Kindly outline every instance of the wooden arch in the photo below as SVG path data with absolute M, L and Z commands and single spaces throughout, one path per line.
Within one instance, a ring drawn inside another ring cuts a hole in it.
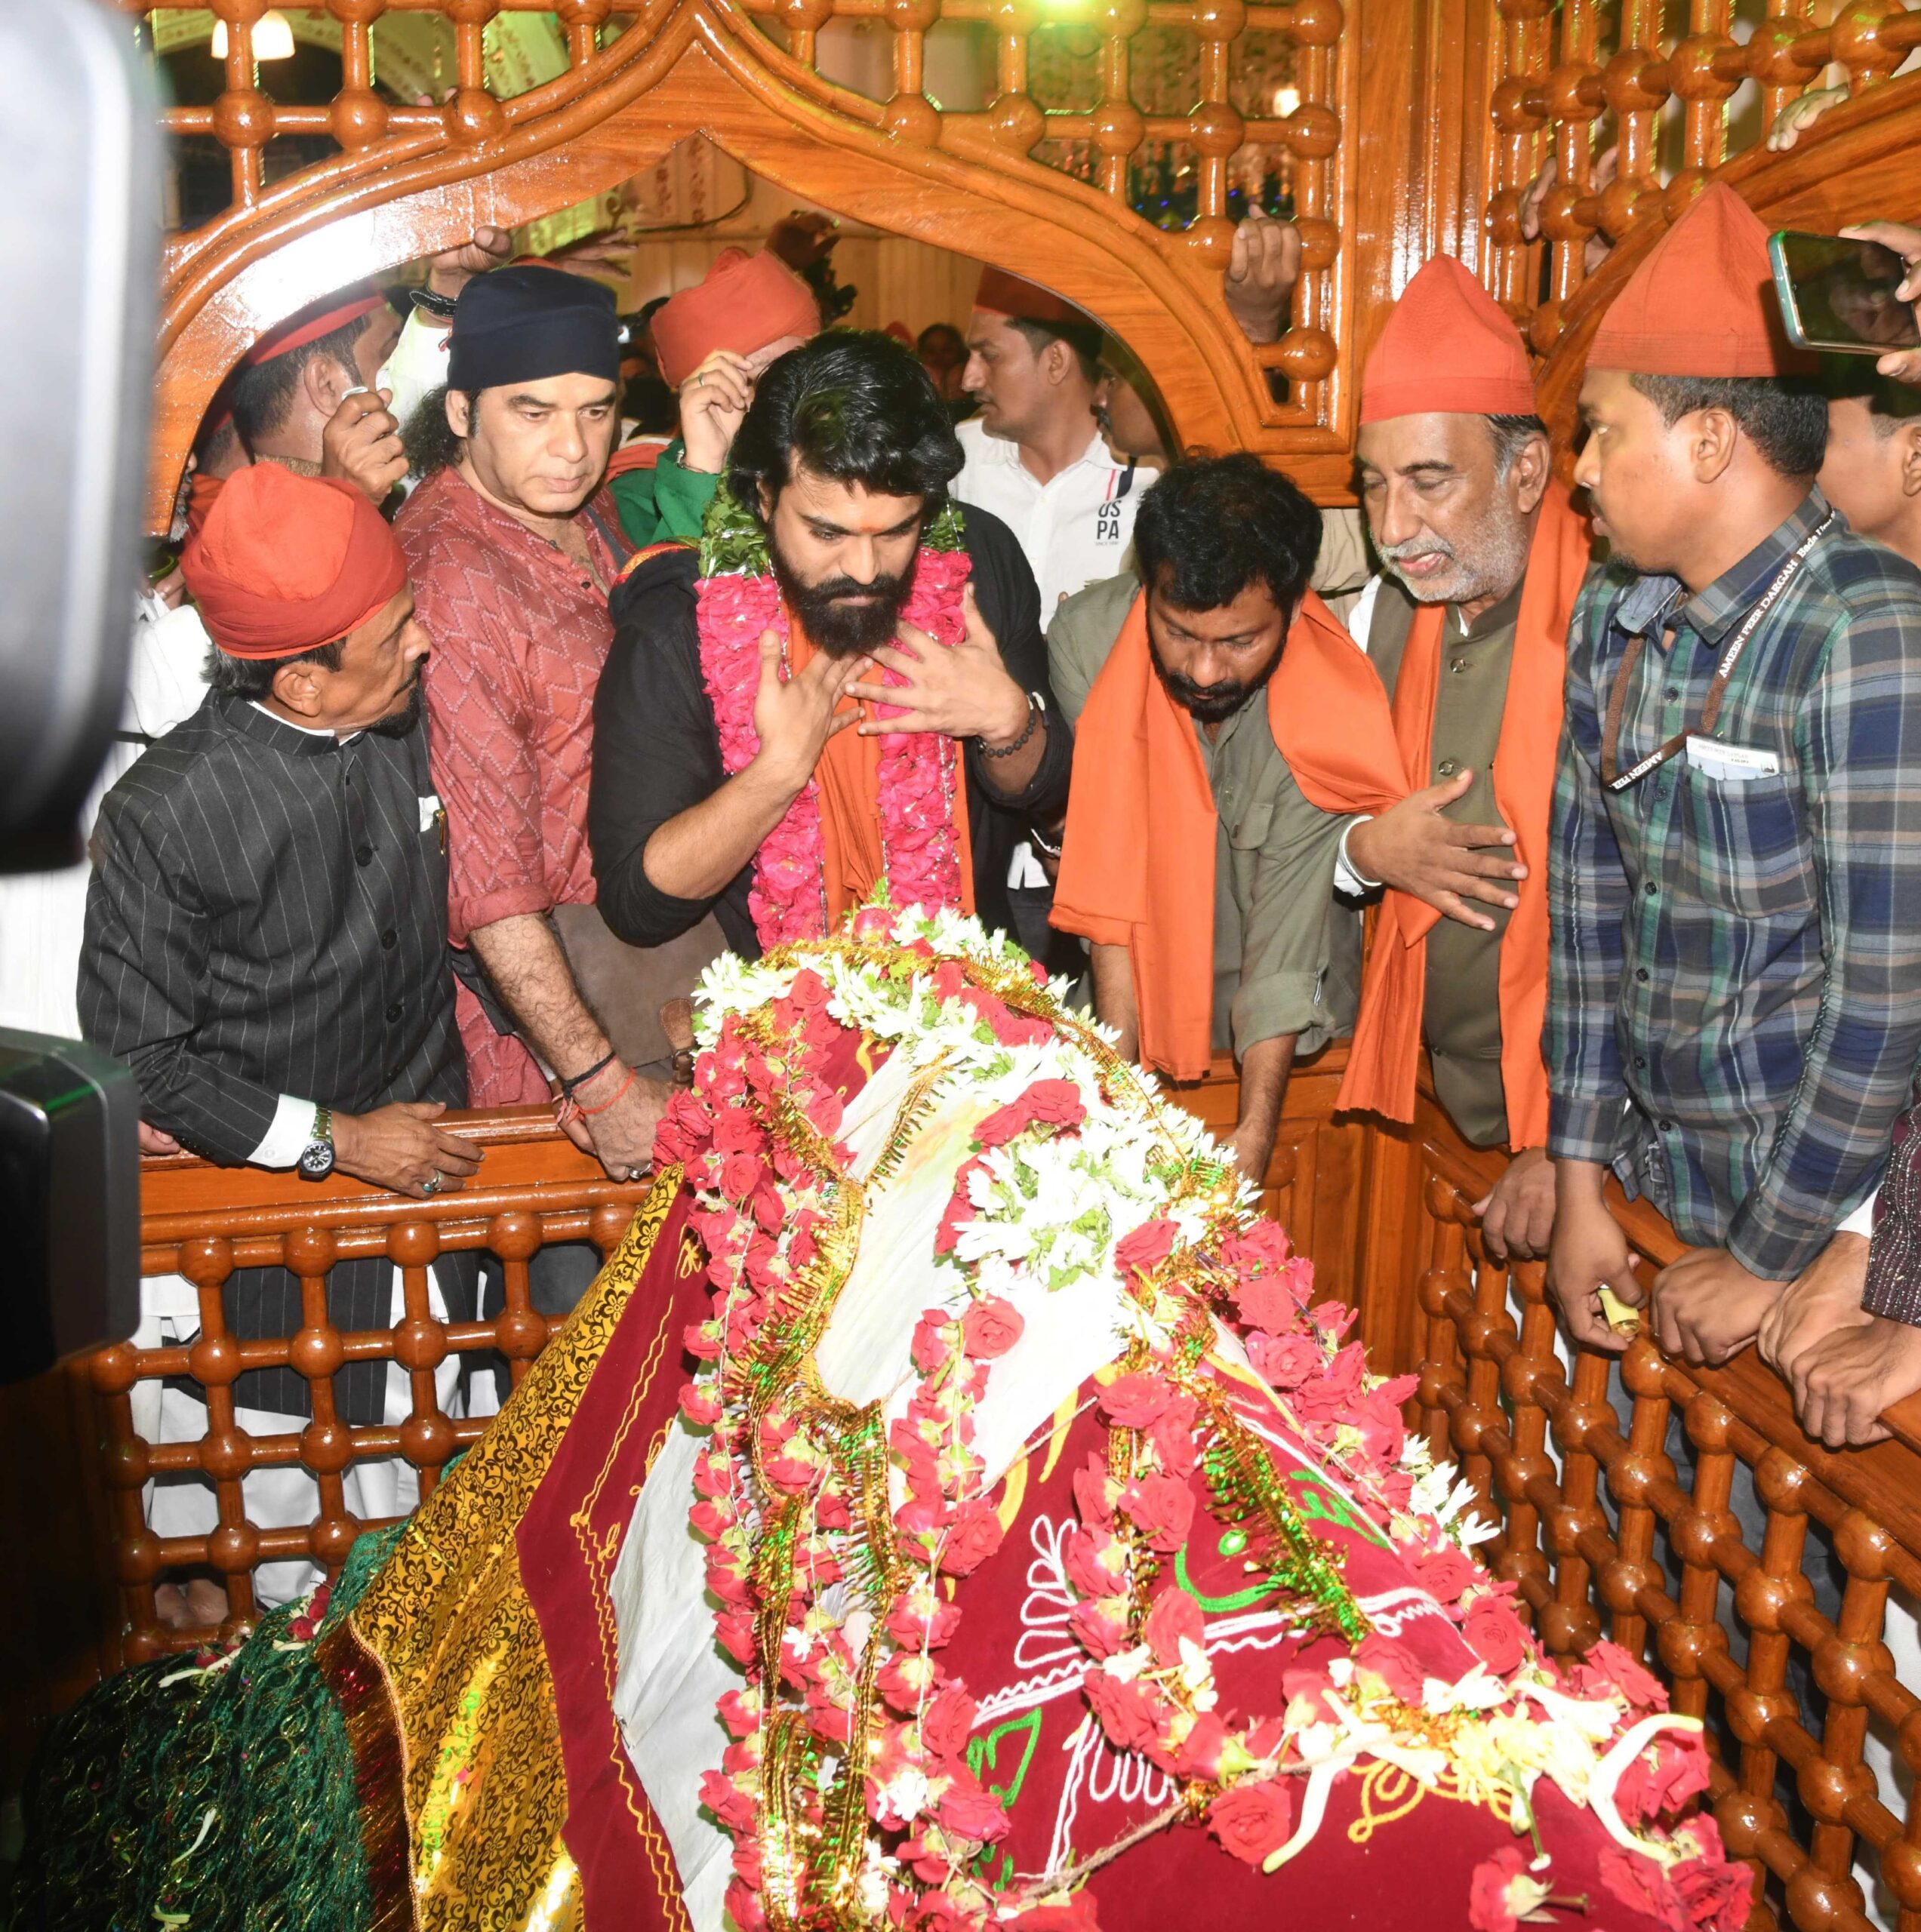
M 405 137 L 336 161 L 181 239 L 170 255 L 164 304 L 148 515 L 162 528 L 193 435 L 214 389 L 251 343 L 280 319 L 331 290 L 458 243 L 481 223 L 514 226 L 613 187 L 691 135 L 703 135 L 753 171 L 873 226 L 1033 275 L 1086 306 L 1152 370 L 1184 442 L 1251 448 L 1279 458 L 1316 494 L 1338 495 L 1348 485 L 1344 382 L 1331 345 L 1344 337 L 1351 291 L 1335 232 L 1311 236 L 1309 266 L 1323 271 L 1322 328 L 1301 328 L 1260 360 L 1233 326 L 1219 297 L 1227 237 L 1205 225 L 1182 237 L 1156 231 L 1108 196 L 1027 159 L 996 136 L 990 115 L 943 115 L 918 95 L 883 106 L 836 87 L 785 54 L 731 0 L 681 0 L 642 20 L 586 65 L 514 102 L 483 102 L 500 126 L 490 139 L 464 144 Z M 1313 383 L 1311 402 L 1277 405 L 1269 395 L 1261 361 Z
M 1771 228 L 1793 228 L 1830 234 L 1852 222 L 1882 216 L 1910 221 L 1921 217 L 1921 146 L 1913 137 L 1917 115 L 1921 115 L 1921 74 L 1873 87 L 1832 111 L 1785 155 L 1756 146 L 1716 172 L 1713 177 L 1735 189 Z M 1685 201 L 1667 208 L 1661 219 L 1639 223 L 1567 305 L 1561 332 L 1541 371 L 1538 386 L 1542 411 L 1560 451 L 1571 450 L 1578 426 L 1578 398 L 1589 344 L 1609 306 Z

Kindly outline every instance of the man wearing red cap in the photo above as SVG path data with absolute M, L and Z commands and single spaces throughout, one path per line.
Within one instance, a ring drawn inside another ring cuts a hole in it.
M 1338 878 L 1352 892 L 1386 891 L 1339 1104 L 1408 1120 L 1424 1044 L 1440 1102 L 1472 1144 L 1509 1148 L 1513 1158 L 1482 1208 L 1487 1238 L 1496 1254 L 1543 1252 L 1553 1217 L 1553 1177 L 1544 1157 L 1547 1086 L 1539 1046 L 1547 962 L 1546 846 L 1565 626 L 1587 561 L 1587 529 L 1553 478 L 1525 353 L 1516 328 L 1460 263 L 1437 256 L 1410 281 L 1365 370 L 1358 452 L 1362 505 L 1385 571 L 1364 589 L 1347 617 L 1367 658 L 1310 648 L 1284 654 L 1276 683 L 1282 750 L 1307 797 L 1325 809 L 1353 814 Z
M 445 825 L 429 775 L 418 684 L 426 650 L 398 543 L 372 504 L 349 485 L 260 464 L 235 476 L 186 550 L 183 568 L 214 644 L 209 696 L 192 717 L 147 750 L 106 795 L 95 830 L 79 1008 L 88 1038 L 130 1063 L 140 1085 L 143 1118 L 205 1158 L 325 1174 L 335 1169 L 420 1198 L 474 1172 L 479 1152 L 435 1122 L 466 1097 L 446 948 Z M 237 1269 L 226 1284 L 229 1327 L 240 1339 L 288 1335 L 300 1323 L 300 1284 L 283 1269 Z M 329 1318 L 343 1333 L 389 1324 L 393 1271 L 383 1260 L 340 1263 L 328 1280 Z M 309 1411 L 306 1382 L 290 1369 L 249 1370 L 233 1384 L 235 1398 L 279 1434 Z M 335 1377 L 336 1402 L 348 1421 L 376 1423 L 386 1413 L 385 1367 L 350 1364 Z M 288 1472 L 260 1471 L 247 1480 L 255 1521 L 310 1520 L 312 1494 L 282 1494 Z M 394 1472 L 368 1469 L 387 1488 L 348 1502 L 359 1514 L 389 1514 Z M 471 1275 L 436 1263 L 446 1300 L 471 1306 Z M 202 1491 L 163 1488 L 155 1506 L 206 1506 Z M 288 1564 L 267 1581 L 290 1595 L 301 1581 Z
M 239 440 L 255 460 L 269 460 L 302 475 L 340 477 L 352 483 L 377 503 L 382 502 L 406 472 L 397 417 L 388 408 L 392 393 L 379 387 L 382 371 L 402 334 L 402 318 L 379 290 L 362 285 L 328 297 L 295 314 L 263 337 L 245 358 L 233 380 L 230 403 Z
M 1548 1025 L 1559 1206 L 1550 1279 L 1570 1331 L 1591 1346 L 1621 1347 L 1601 1317 L 1599 1289 L 1637 1303 L 1646 1294 L 1601 1191 L 1609 1168 L 1656 1203 L 1695 1250 L 1655 1279 L 1654 1332 L 1667 1349 L 1716 1362 L 1737 1351 L 1876 1188 L 1921 1048 L 1913 989 L 1921 959 L 1921 571 L 1851 531 L 1815 485 L 1827 440 L 1826 401 L 1784 342 L 1771 294 L 1766 229 L 1731 189 L 1711 186 L 1652 250 L 1606 315 L 1590 349 L 1581 404 L 1590 433 L 1578 470 L 1615 557 L 1584 597 L 1569 642 L 1566 749 L 1557 778 L 1553 858 L 1553 971 Z M 1883 1348 L 1921 1355 L 1913 1327 L 1874 1315 Z
M 651 318 L 651 333 L 661 375 L 679 392 L 681 432 L 651 466 L 623 467 L 624 450 L 613 460 L 609 485 L 625 534 L 638 549 L 663 540 L 697 543 L 731 444 L 760 371 L 780 355 L 819 332 L 819 309 L 812 291 L 780 257 L 765 250 L 754 254 L 731 248 L 722 253 L 702 282 L 672 295 Z

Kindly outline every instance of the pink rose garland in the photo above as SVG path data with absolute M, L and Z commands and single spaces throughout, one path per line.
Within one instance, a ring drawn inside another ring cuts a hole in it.
M 1091 1890 L 1045 1899 L 984 1890 L 974 1861 L 1008 1829 L 1005 1812 L 966 1764 L 976 1703 L 940 1660 L 962 1617 L 941 1580 L 967 1576 L 996 1553 L 1004 1534 L 974 1443 L 974 1414 L 996 1363 L 1021 1338 L 1020 1312 L 976 1282 L 959 1309 L 928 1309 L 911 1337 L 917 1383 L 885 1446 L 901 1499 L 892 1515 L 900 1564 L 874 1602 L 876 1700 L 863 1699 L 863 1664 L 839 1620 L 817 1614 L 822 1592 L 862 1574 L 864 1546 L 852 1478 L 808 1416 L 801 1380 L 771 1390 L 763 1381 L 839 1183 L 806 1166 L 762 1124 L 794 1103 L 830 1143 L 841 1124 L 839 1097 L 813 1070 L 838 1035 L 820 975 L 804 968 L 772 1007 L 765 1048 L 732 1016 L 660 1127 L 656 1157 L 684 1163 L 714 1291 L 711 1312 L 685 1338 L 702 1365 L 682 1398 L 688 1422 L 712 1433 L 696 1462 L 691 1527 L 705 1543 L 716 1640 L 743 1672 L 717 1712 L 730 1739 L 720 1769 L 703 1779 L 702 1800 L 734 1841 L 728 1910 L 741 1932 L 763 1928 L 763 1754 L 770 1724 L 802 1723 L 829 1752 L 861 1746 L 861 1793 L 870 1824 L 896 1847 L 884 1916 L 916 1932 L 981 1932 L 1007 1923 L 1040 1932 L 1097 1932 Z M 1331 1712 L 1337 1684 L 1325 1663 L 1291 1663 L 1282 1672 L 1280 1711 L 1223 1717 L 1187 1679 L 1208 1654 L 1202 1606 L 1163 1570 L 1193 1528 L 1199 1460 L 1216 1426 L 1168 1348 L 1151 1348 L 1101 1387 L 1097 1409 L 1113 1435 L 1073 1478 L 1078 1521 L 1061 1549 L 1088 1709 L 1113 1746 L 1210 1789 L 1204 1816 L 1225 1854 L 1257 1867 L 1288 1844 L 1295 1826 L 1291 1731 Z M 1217 1225 L 1190 1251 L 1178 1223 L 1160 1216 L 1130 1231 L 1115 1247 L 1116 1269 L 1144 1307 L 1164 1296 L 1239 1321 L 1256 1370 L 1266 1366 L 1304 1443 L 1344 1475 L 1377 1523 L 1408 1506 L 1399 1411 L 1412 1378 L 1367 1388 L 1346 1309 L 1310 1303 L 1313 1275 L 1273 1222 Z M 1670 1823 L 1706 1786 L 1707 1762 L 1698 1743 L 1661 1741 L 1619 1782 L 1622 1815 L 1681 1854 L 1670 1866 L 1624 1850 L 1602 1854 L 1603 1887 L 1682 1932 L 1732 1932 L 1745 1908 L 1746 1871 L 1726 1864 L 1710 1819 Z M 1495 1582 L 1430 1519 L 1396 1531 L 1395 1547 L 1488 1667 L 1504 1676 L 1538 1655 L 1510 1606 L 1515 1586 Z M 1086 1108 L 1075 1082 L 1042 1078 L 978 1124 L 936 1244 L 946 1251 L 973 1213 L 967 1177 L 990 1149 L 1079 1134 Z M 1476 1869 L 1469 1912 L 1479 1932 L 1504 1932 L 1564 1904 L 1507 1847 Z M 1379 1716 L 1420 1704 L 1424 1675 L 1413 1654 L 1376 1632 L 1351 1644 L 1352 1675 L 1338 1694 Z M 756 1525 L 792 1501 L 802 1505 L 775 1681 L 766 1679 Z M 1665 1704 L 1659 1684 L 1626 1654 L 1605 1644 L 1565 1674 L 1574 1695 L 1624 1693 L 1631 1708 Z M 797 1785 L 787 1793 L 803 1826 L 821 1822 L 821 1792 Z M 1004 1040 L 1030 1023 L 996 1001 L 981 1011 Z
M 878 783 L 882 849 L 892 901 L 900 909 L 919 905 L 930 911 L 960 907 L 962 859 L 955 826 L 954 789 L 964 782 L 959 744 L 939 733 L 888 733 L 881 737 Z M 759 678 L 759 638 L 771 629 L 787 644 L 790 623 L 774 577 L 731 573 L 703 577 L 697 585 L 697 619 L 703 679 L 715 713 L 723 769 L 730 777 L 745 768 L 760 749 L 753 715 Z M 824 934 L 827 924 L 824 884 L 825 852 L 817 782 L 811 777 L 760 848 L 749 904 L 763 949 Z M 966 552 L 921 548 L 903 618 L 950 648 L 965 635 L 962 595 L 971 567 Z M 904 682 L 896 672 L 882 670 L 883 681 Z M 875 716 L 884 718 L 891 708 L 876 705 Z

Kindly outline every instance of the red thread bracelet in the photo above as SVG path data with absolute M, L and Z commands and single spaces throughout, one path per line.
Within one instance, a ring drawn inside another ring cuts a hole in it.
M 589 1106 L 583 1104 L 575 1097 L 574 1103 L 579 1113 L 585 1116 L 591 1117 L 603 1113 L 616 1104 L 633 1084 L 636 1077 L 633 1069 L 629 1068 L 626 1078 L 608 1100 L 596 1106 Z

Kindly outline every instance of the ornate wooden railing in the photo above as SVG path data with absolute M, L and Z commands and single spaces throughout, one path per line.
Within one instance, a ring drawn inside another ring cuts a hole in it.
M 1377 1367 L 1419 1371 L 1418 1415 L 1440 1452 L 1457 1459 L 1502 1526 L 1489 1553 L 1551 1651 L 1572 1655 L 1608 1635 L 1661 1671 L 1681 1709 L 1706 1718 L 1716 1752 L 1715 1810 L 1729 1842 L 1761 1875 L 1756 1926 L 1864 1927 L 1855 1860 L 1863 1855 L 1899 1904 L 1907 1932 L 1921 1920 L 1921 1823 L 1870 1765 L 1870 1725 L 1883 1728 L 1898 1766 L 1921 1757 L 1921 1653 L 1907 1637 L 1899 1667 L 1883 1634 L 1891 1589 L 1921 1601 L 1921 1398 L 1889 1413 L 1895 1440 L 1866 1451 L 1830 1454 L 1800 1435 L 1781 1385 L 1750 1352 L 1719 1372 L 1686 1370 L 1637 1340 L 1620 1371 L 1596 1355 L 1563 1365 L 1537 1264 L 1503 1269 L 1482 1254 L 1471 1208 L 1499 1171 L 1499 1157 L 1467 1149 L 1427 1095 L 1408 1131 L 1332 1115 L 1344 1057 L 1335 1048 L 1298 1071 L 1267 1186 L 1269 1202 L 1315 1261 L 1322 1289 L 1353 1303 Z M 449 1353 L 497 1349 L 518 1379 L 546 1341 L 548 1324 L 530 1304 L 527 1263 L 545 1242 L 617 1240 L 641 1188 L 613 1185 L 533 1110 L 458 1118 L 486 1155 L 473 1184 L 424 1204 L 337 1179 L 318 1190 L 280 1174 L 211 1168 L 184 1158 L 147 1164 L 143 1269 L 196 1283 L 202 1334 L 178 1347 L 106 1349 L 0 1405 L 0 1449 L 38 1457 L 7 1499 L 8 1547 L 27 1551 L 35 1587 L 0 1616 L 15 1689 L 6 1744 L 16 1776 L 32 1731 L 97 1672 L 211 1636 L 162 1624 L 152 1593 L 162 1571 L 194 1565 L 222 1580 L 234 1629 L 251 1620 L 254 1566 L 301 1555 L 335 1571 L 360 1527 L 342 1506 L 340 1472 L 355 1457 L 404 1456 L 429 1490 L 440 1468 L 486 1425 L 442 1412 L 433 1372 Z M 292 1337 L 242 1343 L 228 1334 L 219 1284 L 232 1268 L 272 1260 L 302 1276 L 304 1321 Z M 384 1254 L 403 1271 L 407 1314 L 393 1329 L 341 1335 L 328 1321 L 322 1278 L 332 1260 Z M 486 1248 L 503 1259 L 505 1306 L 488 1320 L 440 1321 L 427 1306 L 426 1269 L 438 1253 Z M 254 1437 L 235 1420 L 231 1385 L 245 1368 L 291 1364 L 313 1389 L 315 1420 L 299 1435 Z M 334 1416 L 328 1377 L 352 1361 L 397 1361 L 411 1377 L 411 1411 L 399 1424 L 350 1428 Z M 160 1472 L 201 1472 L 214 1485 L 219 1521 L 208 1535 L 161 1541 L 144 1527 L 141 1485 Z M 145 1444 L 131 1427 L 135 1387 L 184 1374 L 205 1389 L 209 1427 L 199 1441 Z M 312 1523 L 266 1531 L 248 1522 L 241 1483 L 248 1469 L 297 1464 L 313 1473 L 320 1500 Z M 1636 1248 L 1657 1268 L 1679 1251 L 1673 1232 L 1647 1209 L 1617 1204 Z M 1183 1099 L 1217 1127 L 1235 1118 L 1236 1086 L 1227 1066 Z M 1753 1491 L 1747 1531 L 1730 1500 Z M 1677 1467 L 1678 1426 L 1693 1447 Z
M 1463 1149 L 1432 1103 L 1424 1100 L 1415 1131 L 1422 1210 L 1412 1236 L 1425 1250 L 1415 1283 L 1424 1333 L 1417 1404 L 1436 1451 L 1458 1460 L 1503 1525 L 1488 1552 L 1497 1574 L 1514 1580 L 1542 1641 L 1555 1654 L 1577 1655 L 1605 1635 L 1649 1661 L 1670 1684 L 1676 1709 L 1706 1720 L 1714 1755 L 1713 1808 L 1730 1849 L 1756 1866 L 1758 1894 L 1750 1927 L 1867 1928 L 1864 1878 L 1883 1889 L 1905 1932 L 1921 1922 L 1921 1808 L 1904 1801 L 1921 1747 L 1921 1660 L 1911 1614 L 1921 1590 L 1921 1400 L 1913 1398 L 1888 1414 L 1895 1440 L 1865 1451 L 1831 1454 L 1802 1435 L 1782 1384 L 1750 1349 L 1719 1371 L 1685 1368 L 1638 1338 L 1620 1366 L 1584 1351 L 1565 1366 L 1538 1263 L 1502 1269 L 1485 1256 L 1472 1212 L 1499 1164 Z M 1680 1251 L 1673 1231 L 1652 1210 L 1616 1199 L 1615 1210 L 1650 1274 Z M 1884 1740 L 1878 1765 L 1869 1764 L 1871 1724 Z M 1891 1590 L 1904 1599 L 1889 1630 Z
M 1663 32 L 1674 10 L 1644 0 L 1605 9 L 1594 0 L 1499 0 L 1502 77 L 1492 97 L 1498 145 L 1498 170 L 1488 207 L 1493 289 L 1516 314 L 1528 319 L 1535 346 L 1545 353 L 1559 337 L 1565 306 L 1585 283 L 1590 238 L 1622 242 L 1643 223 L 1678 215 L 1704 181 L 1735 154 L 1755 149 L 1789 103 L 1819 79 L 1861 97 L 1888 79 L 1921 42 L 1921 14 L 1905 12 L 1902 0 L 1849 0 L 1840 7 L 1767 0 L 1766 18 L 1736 32 L 1733 0 L 1690 0 L 1684 35 Z M 1539 223 L 1547 260 L 1544 300 L 1538 251 L 1522 240 L 1522 196 L 1551 158 L 1556 179 L 1541 204 Z M 1730 106 L 1750 81 L 1756 92 L 1738 120 Z M 1821 127 L 1824 140 L 1850 124 L 1844 112 Z M 1612 148 L 1612 180 L 1597 178 L 1597 162 Z
M 417 1471 L 423 1499 L 446 1463 L 482 1433 L 487 1417 L 447 1415 L 440 1404 L 434 1371 L 450 1357 L 497 1352 L 516 1387 L 546 1343 L 550 1324 L 531 1300 L 529 1262 L 546 1244 L 590 1240 L 605 1254 L 618 1241 L 645 1186 L 614 1183 L 560 1134 L 545 1109 L 521 1108 L 457 1116 L 454 1131 L 484 1149 L 482 1168 L 466 1187 L 422 1202 L 337 1175 L 316 1190 L 285 1173 L 214 1168 L 187 1158 L 149 1163 L 143 1178 L 143 1275 L 183 1275 L 196 1289 L 199 1335 L 190 1342 L 142 1349 L 127 1343 L 100 1351 L 88 1364 L 103 1444 L 128 1662 L 199 1643 L 211 1632 L 163 1629 L 154 1612 L 154 1580 L 166 1571 L 208 1570 L 220 1578 L 229 1602 L 229 1629 L 246 1626 L 255 1614 L 251 1576 L 260 1564 L 303 1558 L 334 1572 L 361 1529 L 343 1501 L 343 1472 L 359 1459 L 402 1457 Z M 302 1324 L 294 1335 L 274 1340 L 237 1340 L 229 1333 L 222 1285 L 236 1268 L 282 1264 L 300 1281 Z M 406 1317 L 393 1329 L 340 1334 L 328 1317 L 325 1278 L 337 1260 L 385 1257 L 401 1272 Z M 246 1370 L 291 1366 L 311 1391 L 312 1420 L 300 1434 L 251 1435 L 236 1418 L 232 1384 Z M 429 1302 L 429 1269 L 439 1256 L 482 1250 L 499 1261 L 503 1306 L 491 1317 L 463 1321 L 437 1319 Z M 404 1421 L 352 1427 L 337 1414 L 331 1377 L 345 1363 L 392 1361 L 408 1374 L 412 1399 Z M 184 1377 L 205 1392 L 208 1432 L 200 1440 L 146 1444 L 134 1432 L 131 1398 L 136 1384 Z M 195 1474 L 212 1482 L 219 1521 L 208 1534 L 162 1540 L 145 1527 L 142 1487 L 152 1477 Z M 249 1470 L 295 1465 L 312 1472 L 319 1487 L 319 1515 L 309 1525 L 259 1528 L 248 1521 L 242 1484 Z

